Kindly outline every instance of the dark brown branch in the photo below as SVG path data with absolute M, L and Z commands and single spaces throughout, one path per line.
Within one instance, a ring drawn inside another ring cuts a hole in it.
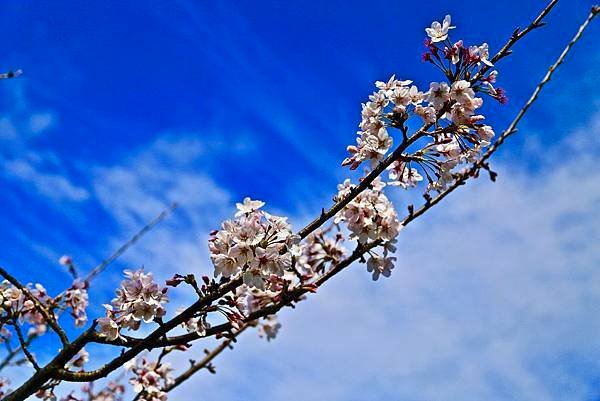
M 53 373 L 53 377 L 57 379 L 80 382 L 92 381 L 106 376 L 111 372 L 122 366 L 123 364 L 147 349 L 160 348 L 155 345 L 160 343 L 166 333 L 192 318 L 197 312 L 210 305 L 215 301 L 231 291 L 235 290 L 242 282 L 242 278 L 236 278 L 223 285 L 216 291 L 197 301 L 178 315 L 166 322 L 162 324 L 149 335 L 121 354 L 100 368 L 93 371 L 85 372 L 71 372 L 61 367 Z M 93 332 L 88 334 L 81 340 L 85 343 L 91 342 L 105 342 L 103 335 Z
M 249 326 L 245 324 L 244 326 L 234 333 L 233 333 L 231 337 L 225 340 L 219 345 L 211 351 L 206 353 L 205 357 L 201 360 L 193 363 L 187 370 L 174 379 L 174 382 L 163 389 L 164 392 L 169 392 L 187 380 L 196 373 L 202 369 L 207 368 L 210 364 L 221 352 L 230 347 L 232 343 L 236 341 L 236 338 L 240 336 Z
M 17 320 L 13 320 L 13 325 L 19 341 L 20 347 L 27 359 L 32 365 L 36 371 L 40 371 L 40 367 L 37 363 L 34 356 L 29 351 L 27 342 L 23 335 L 22 331 Z

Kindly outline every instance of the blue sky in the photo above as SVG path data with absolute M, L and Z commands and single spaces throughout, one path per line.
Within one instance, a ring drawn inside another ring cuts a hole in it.
M 109 299 L 122 268 L 143 264 L 162 278 L 177 272 L 209 273 L 205 241 L 208 232 L 233 212 L 233 203 L 247 195 L 266 201 L 270 211 L 291 216 L 297 227 L 328 205 L 336 186 L 348 173 L 338 166 L 354 139 L 362 102 L 372 90 L 374 81 L 396 74 L 422 85 L 441 79 L 432 68 L 420 62 L 425 25 L 450 13 L 457 28 L 454 36 L 473 44 L 487 41 L 494 52 L 518 25 L 524 26 L 545 3 L 540 1 L 485 3 L 477 1 L 412 3 L 383 1 L 255 2 L 132 1 L 128 2 L 15 2 L 2 4 L 0 69 L 22 68 L 26 73 L 17 80 L 0 82 L 0 179 L 2 189 L 0 219 L 1 264 L 26 281 L 40 276 L 51 291 L 59 291 L 69 277 L 55 261 L 68 252 L 84 270 L 90 268 L 172 201 L 180 202 L 182 208 L 109 269 L 92 294 L 97 305 Z M 398 266 L 389 280 L 372 284 L 363 266 L 357 266 L 295 312 L 282 315 L 284 326 L 280 339 L 267 345 L 249 334 L 237 351 L 223 358 L 217 377 L 199 377 L 195 385 L 205 388 L 207 399 L 296 399 L 308 385 L 313 399 L 498 400 L 596 400 L 600 398 L 598 302 L 600 298 L 598 207 L 600 203 L 597 144 L 600 122 L 598 88 L 598 27 L 595 23 L 575 49 L 495 163 L 501 174 L 498 184 L 475 183 L 403 233 Z M 585 17 L 592 2 L 563 1 L 549 17 L 547 26 L 515 47 L 515 54 L 498 65 L 500 82 L 510 97 L 508 106 L 485 105 L 488 119 L 498 132 L 509 121 Z M 397 207 L 403 210 L 408 194 L 396 192 Z

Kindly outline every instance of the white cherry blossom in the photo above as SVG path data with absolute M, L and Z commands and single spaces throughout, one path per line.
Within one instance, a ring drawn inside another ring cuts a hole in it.
M 431 39 L 433 43 L 444 41 L 448 36 L 448 30 L 456 27 L 451 26 L 451 15 L 446 15 L 441 25 L 437 20 L 432 23 L 430 28 L 426 28 L 425 30 L 427 34 Z

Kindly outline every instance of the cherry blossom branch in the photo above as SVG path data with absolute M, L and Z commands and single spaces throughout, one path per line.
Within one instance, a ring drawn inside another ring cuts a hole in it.
M 95 380 L 107 374 L 112 367 L 120 366 L 128 357 L 133 357 L 146 348 L 150 349 L 173 345 L 184 344 L 202 337 L 195 333 L 190 333 L 180 336 L 168 337 L 164 336 L 170 329 L 180 324 L 195 313 L 201 310 L 197 302 L 180 315 L 163 325 L 149 336 L 141 339 L 128 337 L 122 339 L 108 340 L 100 335 L 94 335 L 94 342 L 130 347 L 130 349 L 101 368 L 90 372 L 70 372 L 62 369 L 57 375 L 66 380 L 79 381 Z M 402 152 L 417 140 L 421 138 L 433 124 L 426 124 L 412 136 L 398 147 L 366 177 L 362 180 L 360 184 L 346 196 L 299 232 L 298 235 L 303 238 L 307 236 L 324 222 L 337 213 L 355 197 L 366 188 L 395 160 L 403 156 Z M 297 300 L 310 290 L 306 288 L 298 288 L 288 294 L 284 301 L 277 303 L 252 314 L 244 321 L 251 321 L 279 311 L 283 307 Z M 341 262 L 332 270 L 319 279 L 317 287 L 328 280 L 353 262 L 360 259 L 365 252 L 382 244 L 376 241 L 366 246 L 359 246 L 350 257 Z M 529 29 L 524 30 L 525 33 L 509 40 L 509 47 L 533 29 L 539 25 L 539 20 L 545 16 L 551 8 L 550 6 L 544 9 Z M 229 322 L 207 329 L 205 336 L 215 335 L 231 329 L 233 325 Z M 242 282 L 238 280 L 238 284 L 231 288 L 235 288 Z M 214 301 L 210 301 L 205 307 Z
M 482 168 L 489 170 L 489 167 L 486 162 L 504 143 L 506 139 L 517 131 L 516 127 L 530 107 L 537 99 L 542 89 L 550 80 L 553 74 L 562 63 L 573 46 L 581 37 L 584 31 L 590 23 L 600 12 L 600 6 L 593 6 L 588 16 L 584 22 L 579 28 L 575 35 L 562 52 L 556 61 L 551 65 L 543 78 L 536 87 L 530 97 L 511 122 L 498 138 L 478 160 L 469 168 L 457 175 L 455 182 L 442 192 L 415 211 L 410 208 L 409 213 L 400 224 L 405 226 L 434 206 L 460 186 L 465 184 L 470 177 L 477 177 Z M 494 173 L 490 171 L 491 177 L 495 179 Z
M 360 183 L 355 187 L 344 197 L 333 204 L 327 211 L 323 210 L 319 217 L 316 218 L 303 228 L 297 232 L 301 239 L 305 238 L 342 210 L 347 205 L 361 193 L 368 188 L 378 176 L 382 173 L 396 160 L 397 160 L 408 147 L 424 136 L 427 131 L 433 124 L 424 124 L 417 132 L 407 139 L 404 139 L 400 145 L 371 171 L 368 175 L 364 177 Z
M 144 351 L 160 347 L 155 345 L 160 343 L 162 338 L 171 330 L 187 321 L 193 317 L 195 313 L 210 305 L 221 297 L 237 288 L 242 282 L 242 278 L 236 278 L 219 287 L 216 291 L 211 293 L 199 300 L 170 320 L 159 325 L 159 327 L 143 339 L 138 341 L 130 348 L 103 366 L 95 370 L 86 372 L 72 372 L 62 368 L 55 369 L 47 376 L 63 380 L 82 382 L 92 381 L 104 377 Z M 89 331 L 78 338 L 81 347 L 90 342 L 106 343 L 107 342 L 103 336 L 93 331 Z
M 127 250 L 136 243 L 147 233 L 168 216 L 172 211 L 178 207 L 177 203 L 172 203 L 167 209 L 163 211 L 143 227 L 126 242 L 122 245 L 111 255 L 100 263 L 85 277 L 84 281 L 89 283 L 92 280 L 118 258 Z M 10 351 L 0 365 L 0 370 L 8 366 L 12 359 L 21 351 L 22 347 Z M 0 275 L 4 276 L 16 287 L 21 289 L 25 288 L 21 284 L 15 285 L 16 280 L 10 274 L 0 267 Z M 48 368 L 49 371 L 56 368 L 64 358 L 59 358 L 59 354 L 56 359 L 41 370 Z M 78 340 L 87 339 L 89 335 L 94 334 L 96 324 L 94 323 L 85 333 L 80 336 Z M 76 349 L 69 347 L 69 356 L 65 358 L 67 362 L 72 357 L 86 344 L 80 340 L 81 347 Z M 35 376 L 30 379 L 34 379 L 31 383 L 45 382 L 47 378 L 44 380 L 42 375 Z M 26 339 L 25 343 L 28 347 L 38 336 L 33 335 Z M 65 295 L 64 291 L 54 299 L 58 299 Z M 6 275 L 11 276 L 10 280 Z
M 411 139 L 407 138 L 405 131 L 403 141 L 385 160 L 381 162 L 345 197 L 336 202 L 327 210 L 322 210 L 321 214 L 298 232 L 298 235 L 303 239 L 333 217 L 362 192 L 369 187 L 376 178 L 388 167 L 401 156 L 404 151 L 413 143 L 422 137 L 424 132 L 428 130 L 433 124 L 424 124 Z M 504 45 L 491 60 L 492 64 L 496 62 L 512 53 L 511 48 L 520 40 L 532 31 L 545 25 L 542 21 L 550 12 L 559 0 L 551 0 L 547 5 L 529 25 L 523 30 L 516 29 L 513 34 Z M 488 71 L 490 66 L 485 65 L 473 78 L 473 82 Z

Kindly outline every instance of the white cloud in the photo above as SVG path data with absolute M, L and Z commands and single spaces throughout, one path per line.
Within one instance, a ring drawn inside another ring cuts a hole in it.
M 32 134 L 38 134 L 43 132 L 51 127 L 55 124 L 56 117 L 54 113 L 46 112 L 42 112 L 40 113 L 36 113 L 32 114 L 29 120 L 29 129 Z
M 122 232 L 132 234 L 172 203 L 177 202 L 179 206 L 172 215 L 155 228 L 142 240 L 122 256 L 122 261 L 135 266 L 144 265 L 162 279 L 174 274 L 191 272 L 205 274 L 210 273 L 206 240 L 210 230 L 219 226 L 220 222 L 231 212 L 231 201 L 228 193 L 217 185 L 207 174 L 196 167 L 205 154 L 204 144 L 199 140 L 184 136 L 180 137 L 164 136 L 139 151 L 119 165 L 96 168 L 93 185 L 97 199 L 121 226 Z M 122 237 L 111 240 L 110 249 L 114 248 L 124 241 Z
M 4 174 L 14 179 L 18 179 L 22 183 L 33 186 L 37 192 L 55 201 L 65 200 L 78 202 L 85 200 L 89 197 L 89 193 L 85 188 L 77 186 L 70 182 L 64 175 L 49 173 L 43 171 L 30 162 L 23 159 L 16 159 L 12 160 L 7 160 L 3 162 L 3 170 Z

